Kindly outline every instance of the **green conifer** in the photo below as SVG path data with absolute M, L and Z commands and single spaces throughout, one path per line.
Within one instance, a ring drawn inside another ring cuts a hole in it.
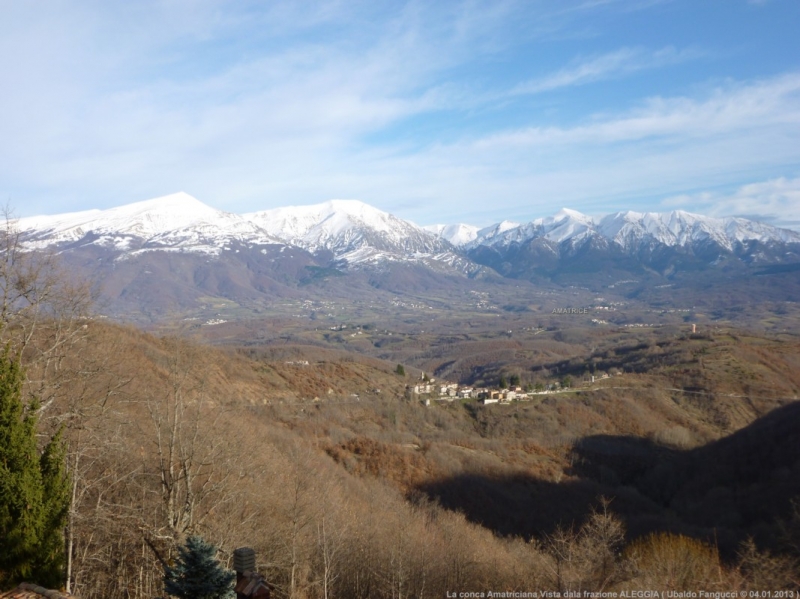
M 179 555 L 174 566 L 165 568 L 164 579 L 165 591 L 170 595 L 183 599 L 221 599 L 232 596 L 233 582 L 236 576 L 233 572 L 223 568 L 216 559 L 217 548 L 208 543 L 198 536 L 192 536 L 187 541 L 185 546 L 179 547 Z
M 23 580 L 33 581 L 46 586 L 57 587 L 63 583 L 64 548 L 62 536 L 69 504 L 68 481 L 64 468 L 64 451 L 60 433 L 50 440 L 40 457 L 37 449 L 36 434 L 38 405 L 34 403 L 26 408 L 21 400 L 23 372 L 18 361 L 12 357 L 9 349 L 5 348 L 0 357 L 0 540 L 0 589 L 9 587 Z

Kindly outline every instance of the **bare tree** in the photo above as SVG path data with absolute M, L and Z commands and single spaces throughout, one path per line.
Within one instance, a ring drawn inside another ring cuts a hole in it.
M 347 534 L 347 529 L 343 526 L 331 526 L 323 513 L 317 522 L 317 547 L 320 564 L 319 580 L 323 599 L 329 599 L 335 584 L 340 576 L 339 563 L 343 546 L 343 541 Z
M 561 592 L 581 590 L 601 591 L 624 577 L 625 569 L 622 564 L 620 553 L 624 540 L 625 529 L 621 521 L 609 511 L 610 500 L 600 497 L 600 509 L 594 510 L 587 521 L 579 530 L 559 528 L 546 539 L 545 549 L 552 559 L 550 570 L 552 584 Z
M 161 509 L 160 521 L 149 532 L 154 538 L 167 542 L 169 546 L 181 541 L 200 526 L 213 510 L 230 500 L 230 494 L 226 493 L 227 484 L 232 472 L 227 466 L 227 446 L 224 436 L 215 431 L 223 412 L 222 405 L 207 396 L 205 378 L 196 347 L 178 338 L 165 339 L 168 356 L 164 374 L 167 382 L 146 392 L 144 402 L 149 418 L 149 429 L 143 432 L 151 439 L 155 458 L 154 471 L 149 466 L 146 470 L 156 477 Z
M 10 344 L 22 358 L 29 375 L 27 391 L 40 401 L 40 412 L 45 412 L 59 396 L 59 392 L 66 386 L 75 372 L 64 367 L 64 363 L 74 349 L 86 336 L 86 322 L 93 300 L 90 282 L 83 280 L 74 280 L 63 268 L 54 253 L 45 249 L 26 247 L 16 223 L 7 207 L 4 211 L 4 222 L 0 227 L 0 321 L 2 340 Z
M 83 504 L 95 489 L 107 488 L 124 479 L 124 474 L 115 468 L 102 468 L 101 464 L 105 463 L 111 447 L 120 445 L 119 408 L 115 401 L 123 390 L 131 382 L 131 377 L 119 371 L 119 366 L 114 358 L 120 354 L 117 336 L 101 333 L 86 338 L 75 353 L 63 366 L 73 370 L 72 382 L 65 391 L 66 399 L 50 420 L 57 426 L 63 426 L 66 431 L 68 465 L 72 484 L 70 507 L 65 537 L 67 560 L 65 585 L 67 592 L 72 592 L 74 557 L 79 549 L 76 545 L 79 537 L 79 520 L 84 517 Z

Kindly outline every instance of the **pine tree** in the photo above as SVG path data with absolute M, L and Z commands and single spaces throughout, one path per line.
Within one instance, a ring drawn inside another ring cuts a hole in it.
M 0 355 L 0 540 L 0 589 L 11 586 L 22 580 L 34 581 L 47 586 L 56 587 L 63 583 L 64 548 L 62 536 L 69 504 L 68 481 L 64 468 L 64 451 L 60 433 L 51 439 L 40 456 L 37 449 L 36 434 L 38 405 L 34 404 L 25 407 L 21 399 L 23 372 L 19 363 L 6 348 Z
M 192 536 L 187 541 L 185 546 L 179 547 L 179 555 L 174 566 L 165 568 L 164 579 L 165 591 L 170 595 L 183 599 L 221 599 L 232 596 L 232 585 L 235 575 L 232 571 L 224 569 L 216 559 L 217 548 L 208 543 L 198 536 Z

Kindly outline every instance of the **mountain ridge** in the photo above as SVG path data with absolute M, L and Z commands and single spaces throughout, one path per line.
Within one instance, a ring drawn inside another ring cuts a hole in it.
M 591 235 L 599 235 L 626 249 L 632 241 L 649 237 L 666 246 L 684 246 L 693 242 L 711 239 L 731 251 L 734 243 L 753 240 L 763 242 L 776 241 L 786 243 L 800 243 L 800 233 L 740 217 L 712 217 L 679 210 L 667 212 L 648 212 L 622 211 L 598 217 L 589 216 L 567 208 L 563 208 L 553 216 L 537 218 L 527 223 L 519 224 L 507 221 L 479 230 L 475 238 L 462 245 L 469 250 L 480 245 L 502 246 L 543 238 L 559 243 L 583 239 Z M 445 231 L 448 226 L 442 225 L 439 230 Z
M 600 236 L 626 249 L 648 239 L 667 246 L 683 246 L 700 241 L 712 241 L 730 251 L 736 243 L 751 241 L 790 243 L 800 243 L 800 233 L 740 217 L 712 217 L 679 210 L 664 212 L 621 211 L 601 216 L 589 216 L 565 207 L 555 214 L 521 223 L 506 220 L 480 229 L 464 223 L 420 226 L 357 200 L 330 200 L 319 204 L 281 207 L 238 215 L 213 208 L 184 192 L 178 193 L 108 209 L 22 218 L 17 222 L 29 245 L 40 247 L 79 240 L 90 232 L 100 236 L 110 234 L 134 236 L 165 245 L 180 243 L 187 229 L 194 229 L 200 234 L 194 238 L 236 237 L 238 241 L 295 245 L 312 252 L 328 249 L 340 255 L 367 246 L 382 250 L 433 254 L 451 251 L 454 247 L 469 250 L 481 245 L 500 247 L 541 238 L 557 243 L 577 243 L 591 236 Z
M 348 298 L 384 295 L 434 289 L 446 297 L 467 290 L 492 290 L 503 279 L 552 288 L 580 287 L 604 295 L 621 280 L 632 286 L 625 291 L 612 291 L 616 296 L 647 298 L 655 302 L 673 301 L 658 290 L 671 287 L 670 298 L 707 296 L 712 287 L 727 297 L 764 296 L 748 277 L 782 272 L 781 289 L 771 286 L 770 297 L 791 299 L 800 285 L 794 266 L 800 265 L 800 233 L 740 218 L 719 219 L 678 211 L 667 213 L 620 212 L 596 218 L 565 208 L 553 215 L 523 223 L 504 221 L 482 229 L 466 225 L 422 227 L 356 200 L 335 200 L 310 206 L 286 207 L 239 215 L 211 208 L 184 192 L 110 209 L 24 218 L 17 221 L 23 247 L 33 250 L 52 249 L 73 267 L 104 282 L 119 313 L 162 310 L 212 304 L 202 298 L 222 298 L 241 307 L 262 306 L 278 297 L 316 297 L 334 292 Z

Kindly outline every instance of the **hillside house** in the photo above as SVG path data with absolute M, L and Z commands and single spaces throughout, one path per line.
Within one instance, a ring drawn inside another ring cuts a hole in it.
M 430 394 L 433 392 L 433 385 L 426 383 L 422 384 L 418 384 L 411 387 L 412 393 L 417 395 Z
M 440 396 L 444 396 L 453 397 L 457 396 L 458 392 L 458 384 L 454 383 L 443 383 L 439 385 L 439 392 Z
M 270 599 L 271 586 L 264 577 L 256 572 L 256 563 L 255 552 L 252 548 L 242 547 L 234 550 L 233 555 L 233 563 L 236 574 L 236 582 L 234 590 L 236 594 L 236 599 Z

